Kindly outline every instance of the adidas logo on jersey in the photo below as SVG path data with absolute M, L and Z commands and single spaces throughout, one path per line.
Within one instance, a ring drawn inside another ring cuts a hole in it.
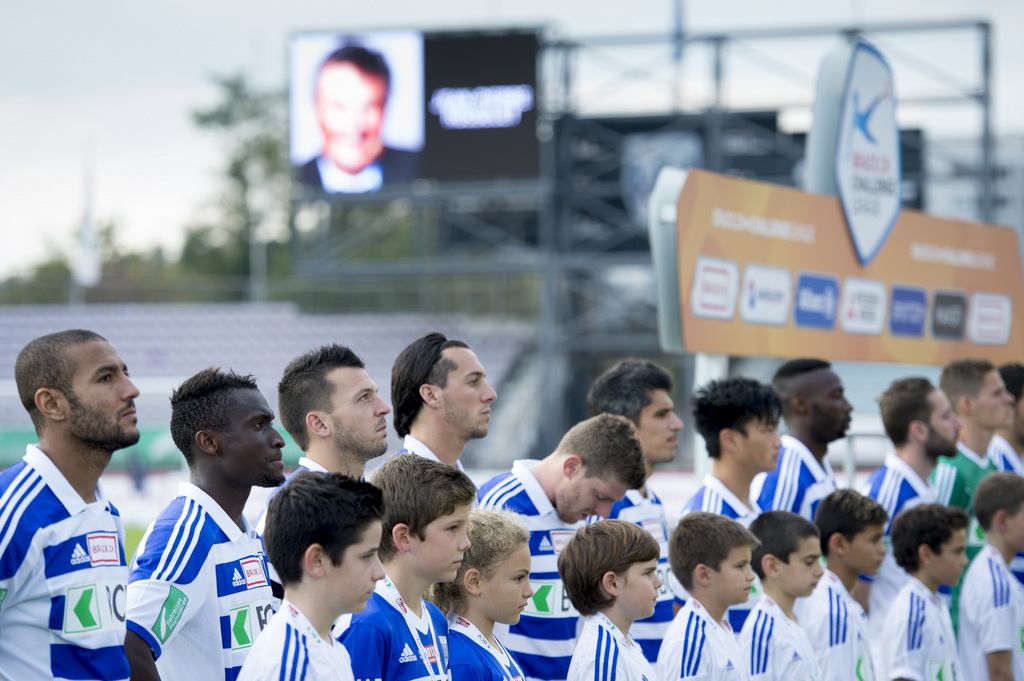
M 552 551 L 553 547 L 548 537 L 544 536 L 539 544 L 538 549 L 540 551 Z
M 798 661 L 802 661 L 803 658 L 800 656 L 798 652 L 794 651 L 792 659 L 792 661 L 796 662 Z
M 90 558 L 81 545 L 82 544 L 76 544 L 71 557 L 70 562 L 73 565 L 78 565 L 90 561 Z
M 728 660 L 725 669 L 726 672 L 734 670 L 734 666 L 731 660 L 732 659 Z
M 416 662 L 418 658 L 414 652 L 411 649 L 407 643 L 406 643 L 402 652 L 399 658 L 399 663 L 403 663 Z
M 236 587 L 243 586 L 246 584 L 245 578 L 241 574 L 237 568 L 233 571 L 232 582 L 232 586 Z

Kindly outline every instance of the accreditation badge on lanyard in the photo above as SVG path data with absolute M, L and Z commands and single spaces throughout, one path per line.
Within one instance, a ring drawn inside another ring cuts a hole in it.
M 492 646 L 487 639 L 473 623 L 458 615 L 452 623 L 452 627 L 461 632 L 487 651 L 494 657 L 503 671 L 505 678 L 509 681 L 524 681 L 524 675 L 516 660 L 496 638 L 497 647 Z

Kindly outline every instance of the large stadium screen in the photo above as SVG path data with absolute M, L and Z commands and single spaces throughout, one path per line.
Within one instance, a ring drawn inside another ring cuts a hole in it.
M 352 35 L 340 33 L 305 33 L 294 36 L 290 45 L 290 155 L 298 183 L 312 195 L 370 193 L 388 186 L 407 185 L 418 179 L 452 182 L 488 181 L 498 178 L 532 178 L 538 175 L 536 76 L 538 41 L 536 32 L 425 34 L 415 31 L 380 31 Z

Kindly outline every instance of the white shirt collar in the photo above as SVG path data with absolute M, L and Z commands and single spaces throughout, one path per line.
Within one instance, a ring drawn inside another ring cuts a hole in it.
M 899 471 L 903 478 L 907 480 L 918 494 L 918 496 L 922 497 L 931 501 L 935 501 L 935 495 L 933 490 L 926 481 L 922 480 L 920 477 L 909 464 L 891 451 L 886 457 L 884 461 L 884 466 Z
M 300 457 L 298 461 L 298 465 L 303 467 L 310 471 L 317 472 L 328 473 L 329 471 L 323 466 L 317 462 L 307 457 Z
M 240 529 L 212 497 L 198 487 L 188 482 L 180 482 L 179 487 L 179 496 L 183 496 L 194 500 L 201 505 L 206 512 L 227 536 L 231 542 L 241 537 L 243 533 L 248 534 L 253 532 L 253 528 L 243 514 L 242 521 L 244 530 Z
M 980 467 L 986 467 L 988 462 L 987 452 L 985 456 L 980 456 L 962 442 L 957 442 L 957 450 L 969 460 L 973 462 Z
M 537 509 L 540 515 L 545 515 L 549 513 L 557 513 L 555 507 L 530 469 L 540 461 L 532 459 L 514 460 L 511 473 L 521 482 L 531 501 Z
M 798 454 L 803 462 L 808 466 L 817 479 L 835 480 L 835 476 L 826 455 L 820 464 L 816 458 L 810 451 L 803 442 L 789 435 L 782 435 L 780 439 L 783 447 L 790 449 Z
M 426 444 L 409 434 L 407 434 L 403 441 L 403 449 L 404 449 L 423 458 L 429 459 L 440 463 L 444 463 L 439 458 Z M 461 461 L 457 460 L 455 465 L 461 471 L 465 472 L 464 466 L 463 468 Z
M 742 501 L 718 479 L 709 473 L 704 476 L 703 484 L 714 491 L 725 500 L 725 502 L 738 511 L 746 511 L 741 514 L 745 516 L 752 514 L 759 514 L 762 512 L 759 506 L 754 500 L 749 500 L 746 504 Z

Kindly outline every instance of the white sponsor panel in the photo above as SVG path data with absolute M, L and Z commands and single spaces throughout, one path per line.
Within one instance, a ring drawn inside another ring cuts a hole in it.
M 859 40 L 853 47 L 848 69 L 838 132 L 835 170 L 837 190 L 860 263 L 866 264 L 872 260 L 887 238 L 899 215 L 902 200 L 900 148 L 892 73 L 884 57 L 873 45 Z
M 87 535 L 86 539 L 89 549 L 89 558 L 92 566 L 105 565 L 120 565 L 120 552 L 119 552 L 117 535 L 113 533 L 94 532 Z
M 734 317 L 739 280 L 739 268 L 735 261 L 702 256 L 696 262 L 693 288 L 691 292 L 691 309 L 693 314 L 698 317 L 711 319 L 730 320 Z
M 1008 342 L 1011 328 L 1012 316 L 1012 303 L 1008 296 L 998 294 L 978 292 L 972 295 L 969 307 L 969 316 L 968 331 L 970 338 L 973 342 L 981 344 L 1004 345 Z
M 887 291 L 884 282 L 850 277 L 845 280 L 840 315 L 841 326 L 845 332 L 870 335 L 880 335 L 884 327 L 886 316 Z
M 748 323 L 783 326 L 788 320 L 792 297 L 792 278 L 788 269 L 754 264 L 748 264 L 745 269 L 744 279 L 740 299 L 740 313 L 742 320 Z

